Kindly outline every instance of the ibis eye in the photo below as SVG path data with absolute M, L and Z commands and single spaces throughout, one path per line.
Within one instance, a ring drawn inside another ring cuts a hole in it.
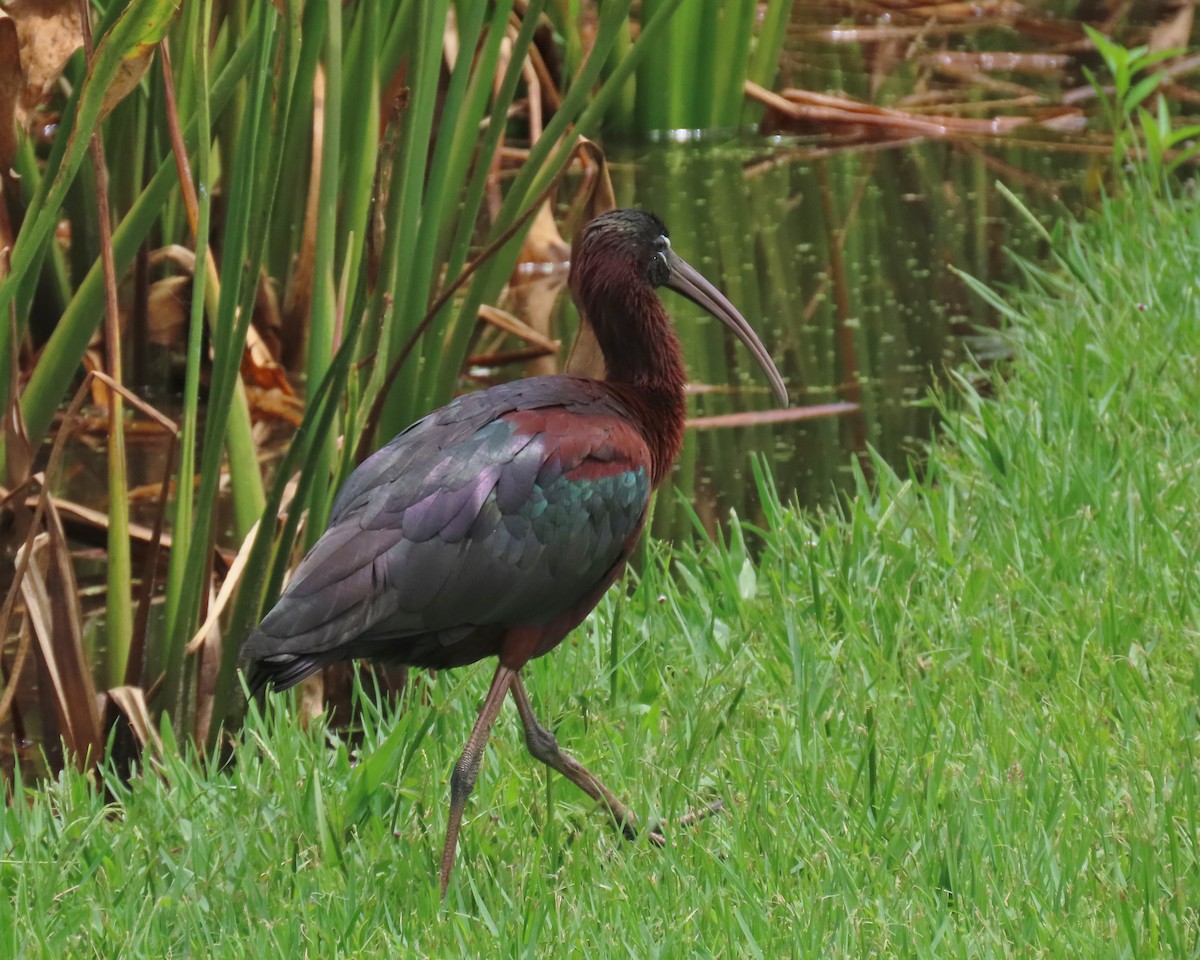
M 669 280 L 670 272 L 666 249 L 660 249 L 652 255 L 647 266 L 647 278 L 653 286 L 661 286 Z

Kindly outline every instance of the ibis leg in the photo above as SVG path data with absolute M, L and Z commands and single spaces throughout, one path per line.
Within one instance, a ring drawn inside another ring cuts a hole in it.
M 517 672 L 500 664 L 497 669 L 473 730 L 455 767 L 451 779 L 451 799 L 449 820 L 441 865 L 441 894 L 445 896 L 454 863 L 459 832 L 466 801 L 473 788 L 491 729 L 510 687 L 514 681 L 519 682 Z
M 533 712 L 527 692 L 518 674 L 512 681 L 511 689 L 524 728 L 527 747 L 532 756 L 563 775 L 596 801 L 608 809 L 616 825 L 627 839 L 633 840 L 638 834 L 636 819 L 631 810 L 610 790 L 578 761 L 561 750 L 554 735 L 540 724 Z M 648 835 L 652 842 L 661 845 L 665 842 L 661 832 L 651 829 Z

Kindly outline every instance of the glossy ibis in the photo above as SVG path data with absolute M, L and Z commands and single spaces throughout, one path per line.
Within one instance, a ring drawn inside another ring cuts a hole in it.
M 626 837 L 636 835 L 634 816 L 589 770 L 560 750 L 555 738 L 535 717 L 519 672 L 530 659 L 549 653 L 589 613 L 620 574 L 643 529 L 651 492 L 667 476 L 681 448 L 685 418 L 685 374 L 679 343 L 655 288 L 669 286 L 731 327 L 767 373 L 780 404 L 788 403 L 783 380 L 748 322 L 718 290 L 672 251 L 665 226 L 649 212 L 616 209 L 591 220 L 574 240 L 569 282 L 575 301 L 596 335 L 607 368 L 605 381 L 562 375 L 527 379 L 464 395 L 412 425 L 356 468 L 335 500 L 328 529 L 298 566 L 281 598 L 241 649 L 254 662 L 252 685 L 285 689 L 332 662 L 368 656 L 426 668 L 450 669 L 496 655 L 500 661 L 473 730 L 452 775 L 449 821 L 441 865 L 443 895 L 452 871 L 464 805 L 473 787 L 489 732 L 507 694 L 514 697 L 530 752 L 605 806 Z

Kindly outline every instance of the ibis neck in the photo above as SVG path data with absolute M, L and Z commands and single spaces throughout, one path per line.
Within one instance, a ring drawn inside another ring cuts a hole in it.
M 606 381 L 619 396 L 637 424 L 650 450 L 652 482 L 656 487 L 671 469 L 682 447 L 686 410 L 686 377 L 680 344 L 661 301 L 651 288 L 627 290 L 619 302 L 592 304 L 586 312 L 605 360 Z

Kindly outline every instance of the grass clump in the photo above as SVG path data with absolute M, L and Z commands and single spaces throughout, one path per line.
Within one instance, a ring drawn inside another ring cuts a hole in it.
M 667 849 L 620 841 L 585 797 L 526 757 L 514 711 L 498 724 L 471 804 L 448 901 L 439 906 L 435 869 L 445 821 L 446 782 L 491 670 L 485 666 L 418 680 L 400 708 L 363 706 L 361 737 L 351 741 L 319 722 L 299 730 L 281 697 L 250 717 L 226 769 L 187 757 L 169 741 L 150 772 L 106 796 L 74 772 L 6 809 L 0 822 L 0 952 L 9 957 L 116 956 L 543 956 L 1194 957 L 1200 949 L 1197 622 L 1200 474 L 1197 278 L 1200 210 L 1193 202 L 1146 204 L 1133 195 L 1107 205 L 1086 228 L 1056 232 L 1051 269 L 1024 264 L 1029 290 L 1001 301 L 1016 356 L 984 397 L 963 374 L 925 467 L 905 478 L 876 463 L 877 483 L 834 516 L 807 516 L 780 504 L 763 476 L 763 523 L 733 523 L 723 542 L 669 552 L 658 544 L 627 598 L 610 596 L 570 642 L 526 671 L 537 708 L 562 742 L 651 820 L 724 797 L 730 810 L 693 831 L 671 831 Z

